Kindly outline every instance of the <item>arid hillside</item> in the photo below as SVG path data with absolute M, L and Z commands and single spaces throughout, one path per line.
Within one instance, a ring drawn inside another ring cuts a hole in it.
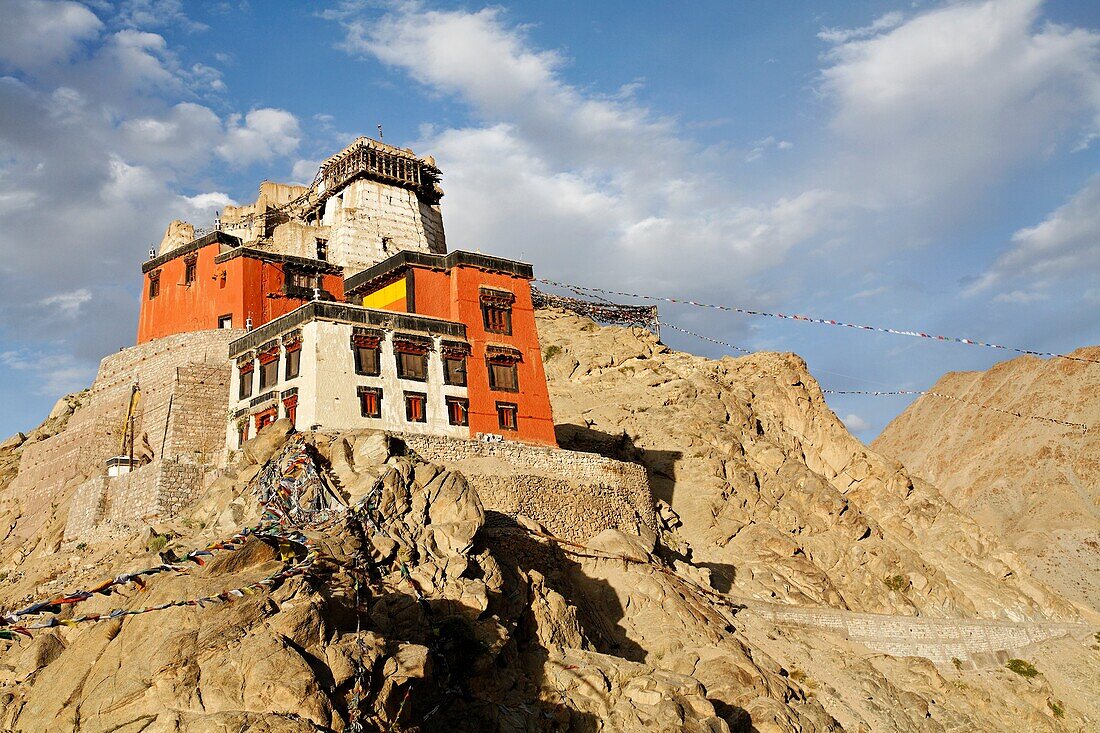
M 870 449 L 851 436 L 825 403 L 820 388 L 798 356 L 765 352 L 715 361 L 668 349 L 647 332 L 594 327 L 571 315 L 547 313 L 540 321 L 560 438 L 565 445 L 601 444 L 646 465 L 657 498 L 669 505 L 681 523 L 665 542 L 675 551 L 710 570 L 716 584 L 734 594 L 789 603 L 885 613 L 1016 618 L 1071 618 L 1075 609 L 1032 580 L 1017 556 L 946 500 L 935 486 L 910 474 L 900 463 Z
M 63 542 L 68 493 L 30 518 L 0 483 L 6 526 L 31 519 L 44 530 L 30 542 L 11 530 L 0 543 L 0 611 L 23 610 L 0 645 L 0 731 L 130 732 L 483 731 L 678 731 L 763 733 L 1004 731 L 1090 732 L 1100 720 L 1100 648 L 1071 606 L 1032 578 L 1017 557 L 944 499 L 937 489 L 852 438 L 828 408 L 800 358 L 784 353 L 714 361 L 669 350 L 647 333 L 599 326 L 569 314 L 545 312 L 540 326 L 562 445 L 643 463 L 659 498 L 659 526 L 632 534 L 609 528 L 581 541 L 564 540 L 529 518 L 492 507 L 454 466 L 432 464 L 391 436 L 369 431 L 292 434 L 281 420 L 251 440 L 183 515 L 119 537 Z M 73 399 L 36 436 L 58 429 L 80 400 Z M 0 467 L 17 457 L 19 440 L 0 450 Z M 1028 666 L 1005 668 L 1009 654 Z
M 1100 612 L 1100 365 L 1091 362 L 1024 357 L 1004 362 L 984 372 L 957 372 L 944 375 L 931 390 L 950 397 L 927 395 L 917 400 L 887 427 L 873 445 L 874 450 L 901 460 L 909 470 L 934 484 L 955 505 L 970 515 L 988 532 L 1016 551 L 1036 577 L 1067 599 Z M 1100 347 L 1088 347 L 1072 353 L 1085 359 L 1100 360 Z M 1087 431 L 1039 417 L 1086 425 Z

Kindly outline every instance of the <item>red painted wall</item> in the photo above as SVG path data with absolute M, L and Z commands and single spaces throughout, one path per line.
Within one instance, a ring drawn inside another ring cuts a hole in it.
M 284 282 L 283 265 L 278 262 L 267 262 L 241 255 L 219 264 L 214 262 L 221 245 L 214 243 L 196 251 L 196 279 L 190 284 L 184 284 L 187 255 L 173 258 L 157 269 L 160 274 L 160 294 L 154 298 L 149 298 L 149 273 L 144 276 L 137 336 L 137 344 L 177 333 L 218 328 L 218 317 L 231 314 L 233 327 L 242 329 L 250 316 L 255 328 L 299 307 L 305 300 L 282 296 Z M 343 279 L 338 275 L 323 275 L 324 288 L 338 300 L 344 300 Z M 270 293 L 277 297 L 266 297 Z
M 464 322 L 472 349 L 468 370 L 469 419 L 471 435 L 481 432 L 499 434 L 524 441 L 556 446 L 552 413 L 532 304 L 529 282 L 525 279 L 464 266 L 458 266 L 446 272 L 417 267 L 412 269 L 414 295 L 412 300 L 415 313 Z M 490 391 L 485 356 L 487 343 L 507 345 L 522 352 L 524 358 L 517 366 L 519 392 Z M 484 329 L 479 288 L 483 286 L 507 290 L 516 295 L 512 310 L 512 335 L 487 333 Z M 497 401 L 516 404 L 518 409 L 518 430 L 514 432 L 501 430 L 496 409 Z

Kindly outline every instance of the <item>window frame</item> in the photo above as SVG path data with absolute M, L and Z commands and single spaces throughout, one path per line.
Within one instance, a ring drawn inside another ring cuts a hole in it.
M 495 303 L 482 302 L 483 327 L 487 333 L 511 336 L 513 333 L 512 310 L 511 304 L 506 306 Z M 495 313 L 500 313 L 500 324 L 495 323 L 490 316 Z
M 301 348 L 300 344 L 295 347 L 285 350 L 284 369 L 284 380 L 290 380 L 300 377 L 301 355 Z M 293 362 L 294 368 L 293 375 L 291 372 L 291 366 Z
M 395 355 L 396 369 L 398 378 L 414 381 L 423 382 L 427 382 L 429 370 L 428 357 L 428 353 L 414 353 L 406 351 L 395 350 Z M 418 376 L 406 373 L 404 369 L 404 357 L 420 359 L 423 366 L 423 376 Z
M 497 401 L 495 404 L 498 418 L 498 424 L 500 429 L 514 432 L 518 432 L 518 404 Z M 510 426 L 505 423 L 504 416 L 511 413 L 512 423 Z
M 238 372 L 238 400 L 250 399 L 255 389 L 255 368 L 253 363 L 249 363 L 246 367 L 239 367 Z M 247 383 L 247 390 L 244 388 Z
M 149 280 L 147 294 L 149 300 L 156 298 L 160 295 L 160 281 L 161 275 L 159 271 L 149 274 Z
M 444 384 L 452 386 L 468 386 L 468 358 L 465 356 L 453 356 L 443 355 L 443 366 Z M 452 371 L 449 365 L 453 362 L 460 365 L 457 371 Z M 452 377 L 457 373 L 461 375 L 461 379 L 457 380 Z
M 197 280 L 197 256 L 195 255 L 184 258 L 184 267 L 185 267 L 183 284 L 189 286 Z
M 381 345 L 372 346 L 352 345 L 353 352 L 354 370 L 357 375 L 368 376 L 379 376 L 381 373 Z M 368 370 L 363 367 L 362 360 L 360 356 L 360 351 L 367 352 L 374 352 L 374 366 L 373 370 Z
M 427 394 L 422 392 L 404 391 L 405 417 L 406 422 L 415 423 L 427 423 Z M 413 414 L 412 405 L 418 401 L 420 404 L 420 417 L 416 418 L 411 415 Z
M 362 417 L 373 419 L 381 419 L 382 415 L 382 405 L 384 397 L 383 388 L 377 387 L 360 386 L 357 390 L 357 394 L 360 404 L 360 413 Z M 367 394 L 375 395 L 376 405 L 375 414 L 369 414 L 366 409 L 367 405 L 364 399 Z
M 511 360 L 494 359 L 492 356 L 486 358 L 486 363 L 490 390 L 494 391 L 514 393 L 518 393 L 520 390 L 518 368 L 518 362 Z M 514 387 L 510 387 L 502 386 L 497 382 L 494 371 L 494 367 L 510 368 L 513 376 Z
M 445 396 L 445 403 L 447 408 L 448 424 L 452 426 L 458 426 L 469 427 L 469 399 L 465 397 L 455 396 Z M 455 422 L 455 414 L 453 410 L 455 406 L 461 407 L 461 421 Z
M 265 362 L 261 361 L 259 368 L 259 373 L 258 388 L 261 393 L 279 383 L 279 366 L 280 360 L 278 356 Z M 271 379 L 270 383 L 268 380 L 269 376 Z

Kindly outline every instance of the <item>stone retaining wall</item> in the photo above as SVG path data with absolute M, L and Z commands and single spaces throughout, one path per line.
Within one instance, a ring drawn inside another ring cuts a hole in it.
M 238 330 L 215 330 L 178 334 L 124 349 L 103 359 L 85 404 L 74 414 L 63 432 L 27 447 L 21 456 L 19 472 L 8 489 L 24 502 L 24 520 L 17 525 L 17 534 L 28 536 L 38 531 L 46 513 L 43 508 L 73 490 L 65 539 L 78 539 L 101 522 L 116 527 L 133 525 L 155 515 L 175 512 L 201 489 L 203 475 L 223 457 L 229 377 L 228 343 L 245 332 Z M 152 462 L 123 477 L 106 478 L 105 460 L 119 453 L 132 387 L 137 382 L 141 393 L 135 414 L 136 456 L 144 453 L 143 436 L 153 456 Z
M 520 513 L 542 524 L 555 535 L 582 541 L 610 527 L 635 532 L 641 527 L 656 528 L 653 501 L 644 468 L 636 464 L 616 461 L 599 455 L 506 441 L 489 443 L 435 436 L 395 434 L 407 447 L 426 459 L 460 470 L 477 490 L 486 509 L 513 516 Z
M 747 610 L 780 625 L 823 629 L 836 633 L 875 651 L 894 656 L 920 656 L 938 664 L 950 664 L 954 658 L 975 666 L 1004 662 L 1017 650 L 1045 640 L 1088 632 L 1089 628 L 1081 624 L 1062 623 L 1019 622 L 971 619 L 937 619 L 848 612 L 834 609 L 809 609 L 750 602 Z

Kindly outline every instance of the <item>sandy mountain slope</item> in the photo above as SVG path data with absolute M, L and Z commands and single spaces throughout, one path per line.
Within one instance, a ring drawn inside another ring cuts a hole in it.
M 974 518 L 985 530 L 1015 550 L 1035 576 L 1067 598 L 1100 611 L 1100 365 L 1061 359 L 1047 360 L 1025 357 L 998 364 L 986 372 L 950 372 L 938 381 L 932 391 L 961 398 L 957 400 L 924 395 L 894 420 L 872 445 L 875 450 L 901 460 L 909 470 L 935 484 L 951 502 Z M 1085 424 L 1089 431 L 1041 420 L 1020 418 L 997 410 Z M 1095 360 L 1100 359 L 1100 346 L 1077 350 L 1073 355 Z
M 1023 618 L 1073 618 L 1075 610 L 1032 579 L 1016 556 L 945 499 L 935 486 L 909 474 L 900 463 L 869 449 L 850 435 L 828 406 L 803 360 L 792 354 L 761 353 L 716 361 L 670 350 L 645 331 L 616 328 L 599 329 L 575 316 L 547 311 L 539 320 L 555 414 L 560 440 L 568 448 L 590 443 L 638 460 L 648 468 L 656 496 L 668 503 L 683 524 L 665 541 L 682 555 L 712 570 L 715 584 L 735 594 L 790 603 L 886 613 Z
M 57 626 L 0 642 L 0 731 L 157 733 L 355 731 L 691 731 L 759 733 L 1004 731 L 1090 732 L 1100 718 L 1100 650 L 1072 638 L 1051 639 L 1027 650 L 1038 673 L 1026 679 L 997 664 L 978 669 L 935 666 L 926 660 L 882 655 L 830 632 L 777 626 L 735 602 L 751 596 L 801 604 L 939 616 L 1072 617 L 1073 613 L 933 489 L 851 438 L 828 409 L 798 357 L 772 354 L 715 362 L 669 351 L 648 336 L 548 313 L 540 320 L 563 442 L 643 460 L 667 500 L 661 537 L 605 531 L 579 545 L 554 539 L 526 518 L 489 511 L 461 473 L 423 460 L 382 434 L 366 432 L 287 435 L 285 420 L 264 429 L 183 516 L 135 535 L 71 545 L 60 541 L 67 508 L 65 496 L 51 510 L 40 538 L 0 540 L 0 609 L 7 611 L 167 561 L 184 566 L 59 609 Z M 254 538 L 215 552 L 201 567 L 179 559 L 258 521 L 258 477 L 298 450 L 360 510 L 320 523 L 292 521 L 283 541 Z M 221 594 L 223 599 L 92 621 L 77 619 Z M 7 522 L 21 522 L 20 505 L 4 492 L 8 478 L 0 478 Z M 17 445 L 0 447 L 0 465 L 10 462 Z M 277 575 L 300 562 L 302 574 Z

